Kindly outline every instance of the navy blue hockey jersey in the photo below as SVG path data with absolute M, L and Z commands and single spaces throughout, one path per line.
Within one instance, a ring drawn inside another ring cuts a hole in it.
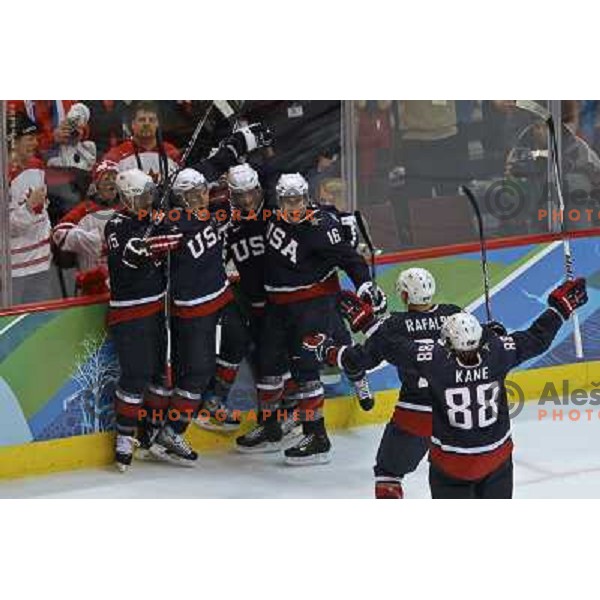
M 278 304 L 296 302 L 320 296 L 333 294 L 340 290 L 336 269 L 340 268 L 347 273 L 356 288 L 370 280 L 369 269 L 364 259 L 354 250 L 344 234 L 340 220 L 335 214 L 315 208 L 308 219 L 301 223 L 288 223 L 274 215 L 269 220 L 266 233 L 267 241 L 266 247 L 265 286 L 269 301 Z
M 254 310 L 260 310 L 265 306 L 266 296 L 264 284 L 266 237 L 267 221 L 263 219 L 262 212 L 258 212 L 256 219 L 242 220 L 244 219 L 232 220 L 226 233 L 226 258 L 232 260 L 239 274 L 239 286 L 242 293 L 249 302 Z
M 430 460 L 449 475 L 462 480 L 477 480 L 496 470 L 512 453 L 512 444 L 505 379 L 508 372 L 521 363 L 547 350 L 562 324 L 562 319 L 554 309 L 548 309 L 526 330 L 503 337 L 488 332 L 475 365 L 462 365 L 456 354 L 443 347 L 440 341 L 433 343 L 419 343 L 398 335 L 393 337 L 373 335 L 365 345 L 345 348 L 341 356 L 342 366 L 352 372 L 372 362 L 371 354 L 375 352 L 400 370 L 402 374 L 419 375 L 425 378 L 429 384 L 433 406 L 433 433 L 431 439 Z
M 145 263 L 135 266 L 123 260 L 123 254 L 128 241 L 134 238 L 143 239 L 150 223 L 150 217 L 142 219 L 135 215 L 130 215 L 124 212 L 116 212 L 107 223 L 104 232 L 108 255 L 108 264 L 110 283 L 109 324 L 115 324 L 119 322 L 152 315 L 162 310 L 166 288 L 166 273 L 161 261 L 148 259 Z M 164 233 L 164 228 L 158 227 L 156 235 Z
M 373 368 L 386 358 L 381 353 L 387 342 L 382 343 L 381 338 L 393 339 L 399 335 L 419 343 L 435 343 L 439 338 L 441 328 L 447 317 L 461 311 L 459 307 L 449 304 L 438 304 L 425 312 L 415 311 L 393 312 L 375 329 L 370 332 L 365 343 L 366 355 L 369 361 L 368 369 Z M 414 435 L 430 437 L 432 433 L 432 405 L 430 389 L 426 379 L 421 376 L 415 371 L 405 370 L 402 376 L 402 384 L 393 417 L 395 425 Z
M 192 212 L 171 210 L 169 216 L 171 231 L 175 233 L 182 233 L 183 237 L 178 248 L 171 253 L 170 269 L 171 275 L 171 294 L 173 306 L 173 315 L 188 318 L 209 315 L 220 309 L 233 299 L 233 294 L 225 271 L 222 229 L 218 220 L 214 218 L 201 218 Z

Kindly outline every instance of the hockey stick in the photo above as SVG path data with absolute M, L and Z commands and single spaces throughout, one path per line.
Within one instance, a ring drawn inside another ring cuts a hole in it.
M 370 263 L 371 279 L 374 284 L 376 281 L 376 266 L 375 262 L 376 252 L 367 224 L 359 210 L 355 210 L 354 215 L 360 232 L 369 250 L 370 256 Z
M 158 203 L 156 216 L 151 222 L 145 232 L 144 239 L 149 237 L 156 226 L 160 224 L 164 218 L 164 210 L 166 207 L 171 190 L 178 175 L 185 167 L 186 162 L 190 155 L 207 120 L 214 105 L 214 100 L 209 106 L 202 118 L 198 122 L 195 129 L 181 158 L 179 165 L 176 170 L 165 179 L 165 185 Z
M 227 111 L 229 116 L 234 112 L 226 101 L 212 101 L 203 116 L 198 122 L 181 158 L 179 165 L 173 173 L 168 174 L 168 163 L 166 159 L 160 163 L 164 174 L 163 180 L 164 186 L 158 206 L 156 215 L 146 229 L 144 239 L 149 238 L 156 226 L 163 221 L 169 197 L 175 181 L 180 172 L 184 169 L 187 161 L 196 144 L 199 136 L 214 106 L 218 108 L 224 115 Z M 170 317 L 170 270 L 171 256 L 169 251 L 166 258 L 166 286 L 165 291 L 164 314 L 166 339 L 165 358 L 165 382 L 167 388 L 171 388 L 173 383 L 172 372 L 172 337 Z M 162 148 L 162 138 L 159 141 Z
M 562 189 L 562 178 L 555 125 L 553 117 L 550 111 L 536 102 L 528 100 L 516 100 L 516 107 L 534 114 L 541 118 L 547 125 L 549 133 L 551 148 L 551 157 L 555 182 L 559 204 L 559 222 L 564 254 L 566 280 L 574 280 L 573 258 L 564 219 L 565 204 Z M 582 335 L 578 316 L 575 310 L 572 315 L 574 334 L 574 341 L 576 357 L 580 359 L 584 357 L 582 342 Z
M 358 228 L 369 250 L 370 256 L 370 267 L 371 279 L 374 285 L 376 282 L 376 267 L 375 260 L 376 252 L 367 224 L 359 210 L 355 210 L 354 214 Z M 361 408 L 365 411 L 370 411 L 374 406 L 375 402 L 366 374 L 362 379 L 353 383 Z
M 490 284 L 487 257 L 487 249 L 482 217 L 480 208 L 473 193 L 468 187 L 464 185 L 460 187 L 467 197 L 472 207 L 477 219 L 479 234 L 481 259 L 483 275 L 483 279 L 485 303 L 487 318 L 488 323 L 492 321 L 492 317 L 490 293 Z

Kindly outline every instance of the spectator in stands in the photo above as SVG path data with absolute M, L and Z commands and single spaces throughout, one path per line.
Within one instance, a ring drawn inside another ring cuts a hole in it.
M 577 134 L 578 120 L 578 109 L 575 101 L 562 101 L 561 106 L 562 129 L 561 144 L 561 162 L 563 181 L 563 194 L 567 211 L 578 208 L 580 214 L 578 219 L 565 219 L 568 229 L 581 229 L 598 226 L 599 222 L 598 216 L 600 193 L 600 158 L 587 142 Z M 526 181 L 529 188 L 534 190 L 531 194 L 532 202 L 527 203 L 519 216 L 520 222 L 527 221 L 532 231 L 539 229 L 538 209 L 548 209 L 547 181 L 549 152 L 548 147 L 548 131 L 544 122 L 539 119 L 525 128 L 520 134 L 516 146 L 509 151 L 506 164 L 506 175 Z M 590 217 L 585 213 L 585 209 L 593 209 Z
M 90 110 L 84 103 L 76 103 L 69 110 L 65 118 L 59 125 L 60 136 L 58 136 L 59 142 L 48 152 L 47 165 L 53 167 L 73 168 L 85 171 L 91 171 L 96 162 L 96 147 L 95 142 L 86 139 L 88 132 L 88 125 L 90 117 Z
M 108 276 L 106 256 L 106 249 L 104 245 L 104 227 L 118 206 L 118 196 L 115 182 L 118 171 L 118 164 L 105 160 L 96 165 L 93 176 L 93 182 L 87 199 L 75 207 L 63 217 L 53 231 L 52 237 L 59 264 L 69 265 L 73 258 L 78 270 L 76 281 L 76 290 L 79 295 L 99 294 L 108 292 L 107 280 Z
M 405 243 L 412 243 L 412 220 L 422 218 L 418 213 L 418 206 L 413 210 L 410 205 L 416 200 L 441 196 L 457 196 L 458 186 L 468 180 L 467 162 L 468 158 L 467 147 L 464 137 L 458 135 L 458 121 L 455 101 L 445 100 L 429 100 L 425 101 L 398 101 L 399 122 L 402 139 L 398 147 L 400 160 L 395 162 L 405 167 L 405 183 L 402 189 L 402 195 L 393 202 L 398 231 Z
M 390 101 L 363 101 L 357 102 L 357 158 L 358 192 L 361 204 L 382 204 L 386 199 L 388 183 L 388 175 L 392 166 L 392 149 L 394 144 L 393 125 L 393 120 Z
M 323 205 L 333 206 L 340 212 L 348 212 L 348 206 L 346 194 L 347 192 L 346 187 L 342 179 L 338 177 L 333 177 L 331 178 L 321 180 L 318 192 L 318 202 Z
M 50 222 L 47 210 L 48 202 L 44 162 L 36 156 L 38 145 L 36 124 L 24 113 L 13 113 L 9 118 L 8 123 L 10 147 L 9 184 L 9 215 L 13 304 L 36 302 L 53 297 L 55 288 L 51 276 Z
M 53 146 L 57 144 L 68 143 L 71 132 L 65 118 L 69 110 L 77 101 L 71 100 L 8 100 L 7 105 L 8 119 L 17 114 L 28 117 L 37 127 L 38 151 L 44 159 Z
M 73 207 L 83 200 L 91 181 L 91 171 L 96 161 L 96 147 L 95 142 L 88 139 L 89 129 L 88 124 L 90 116 L 89 108 L 84 103 L 77 103 L 72 105 L 63 120 L 59 123 L 58 133 L 55 137 L 57 141 L 46 153 L 48 193 L 50 201 L 49 213 L 52 225 L 57 222 Z
M 315 200 L 320 201 L 321 185 L 324 181 L 334 178 L 339 178 L 341 175 L 341 171 L 339 158 L 340 152 L 340 148 L 339 144 L 333 144 L 325 147 L 320 150 L 316 160 L 316 164 L 310 172 L 306 175 L 309 183 L 311 196 Z
M 135 106 L 132 112 L 131 130 L 132 134 L 131 139 L 124 141 L 106 154 L 105 159 L 115 162 L 119 165 L 119 170 L 122 171 L 134 168 L 139 168 L 148 174 L 157 182 L 166 177 L 167 173 L 175 170 L 180 159 L 180 154 L 176 147 L 161 138 L 158 106 L 154 102 L 140 101 Z
M 442 100 L 430 101 L 400 101 L 399 106 L 402 139 L 400 150 L 403 164 L 406 169 L 406 192 L 412 198 L 452 195 L 457 193 L 459 185 L 464 182 L 465 162 L 467 157 L 466 148 L 459 142 L 456 106 L 456 102 Z
M 86 105 L 70 100 L 26 100 L 22 101 L 8 101 L 7 120 L 10 126 L 11 115 L 26 116 L 37 125 L 38 151 L 46 166 L 46 180 L 49 202 L 49 214 L 51 223 L 57 222 L 71 207 L 80 202 L 89 186 L 91 178 L 89 174 L 96 159 L 95 143 L 88 140 L 88 127 L 89 111 Z
M 482 111 L 483 127 L 481 131 L 482 135 L 482 143 L 484 151 L 484 168 L 481 174 L 481 179 L 497 178 L 503 174 L 508 152 L 516 144 L 518 135 L 531 121 L 531 115 L 525 111 L 517 109 L 515 100 L 484 100 L 482 104 Z

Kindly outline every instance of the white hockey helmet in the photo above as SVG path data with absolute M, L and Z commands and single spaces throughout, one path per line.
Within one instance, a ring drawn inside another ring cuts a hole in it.
M 241 218 L 247 218 L 251 212 L 255 213 L 261 209 L 263 201 L 263 196 L 262 189 L 257 172 L 248 163 L 243 163 L 230 168 L 227 175 L 227 181 L 230 194 L 231 203 L 235 209 L 240 211 Z
M 427 269 L 415 267 L 401 271 L 396 282 L 396 291 L 398 295 L 402 297 L 405 292 L 407 303 L 417 305 L 425 305 L 430 304 L 435 293 L 436 289 L 436 284 L 433 276 Z
M 154 200 L 156 192 L 156 187 L 151 177 L 139 169 L 131 169 L 119 173 L 116 179 L 116 183 L 121 201 L 125 208 L 131 212 L 150 209 Z
M 189 208 L 197 208 L 208 203 L 208 198 L 206 194 L 208 191 L 208 183 L 203 174 L 196 170 L 191 168 L 185 168 L 178 173 L 173 184 L 172 191 L 175 198 L 175 202 Z
M 303 221 L 307 213 L 307 209 L 309 201 L 309 187 L 305 178 L 299 173 L 281 174 L 276 185 L 276 193 L 278 205 L 282 211 L 282 217 L 286 222 L 297 223 Z
M 246 192 L 261 187 L 260 184 L 258 174 L 248 163 L 243 163 L 231 167 L 228 172 L 228 183 L 229 189 L 233 192 Z
M 479 347 L 482 335 L 482 328 L 479 322 L 475 316 L 471 314 L 463 312 L 459 312 L 447 317 L 440 331 L 440 338 L 451 349 L 461 352 L 467 352 L 477 350 Z

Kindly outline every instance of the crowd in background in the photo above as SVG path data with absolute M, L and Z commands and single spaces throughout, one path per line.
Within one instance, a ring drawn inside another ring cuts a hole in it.
M 103 227 L 118 204 L 115 177 L 119 171 L 139 167 L 160 183 L 162 161 L 170 173 L 176 168 L 198 122 L 205 118 L 201 134 L 186 163 L 191 165 L 209 155 L 213 148 L 237 126 L 261 121 L 274 131 L 276 141 L 272 146 L 257 151 L 245 158 L 260 172 L 267 197 L 273 194 L 275 182 L 281 172 L 299 171 L 308 178 L 314 200 L 340 203 L 342 185 L 340 177 L 340 101 L 229 101 L 235 112 L 233 118 L 223 113 L 210 101 L 114 101 L 34 100 L 7 102 L 7 126 L 9 149 L 9 219 L 12 272 L 12 305 L 106 291 L 106 269 Z M 219 195 L 219 181 L 214 181 L 212 194 Z
M 237 125 L 262 121 L 272 129 L 275 143 L 246 157 L 259 172 L 267 198 L 272 200 L 275 182 L 280 173 L 299 171 L 309 179 L 312 199 L 348 209 L 348 184 L 342 178 L 342 139 L 348 123 L 342 123 L 341 101 L 230 101 L 236 116 L 228 118 L 209 101 L 34 100 L 7 102 L 9 206 L 13 305 L 105 290 L 102 228 L 118 200 L 113 178 L 119 170 L 139 166 L 158 181 L 162 159 L 171 168 L 177 165 L 198 121 L 209 115 L 187 164 L 203 159 Z M 354 101 L 353 105 L 356 191 L 356 203 L 368 219 L 377 245 L 387 251 L 475 240 L 472 214 L 458 188 L 469 183 L 480 199 L 489 236 L 507 236 L 551 231 L 554 225 L 539 216 L 539 209 L 548 206 L 548 143 L 546 127 L 531 114 L 517 108 L 514 101 Z M 562 101 L 561 152 L 567 207 L 595 208 L 593 216 L 568 223 L 568 228 L 597 228 L 600 191 L 600 101 Z M 516 213 L 498 214 L 493 203 L 510 208 L 520 195 L 524 198 Z M 219 182 L 212 182 L 214 195 L 219 195 Z

